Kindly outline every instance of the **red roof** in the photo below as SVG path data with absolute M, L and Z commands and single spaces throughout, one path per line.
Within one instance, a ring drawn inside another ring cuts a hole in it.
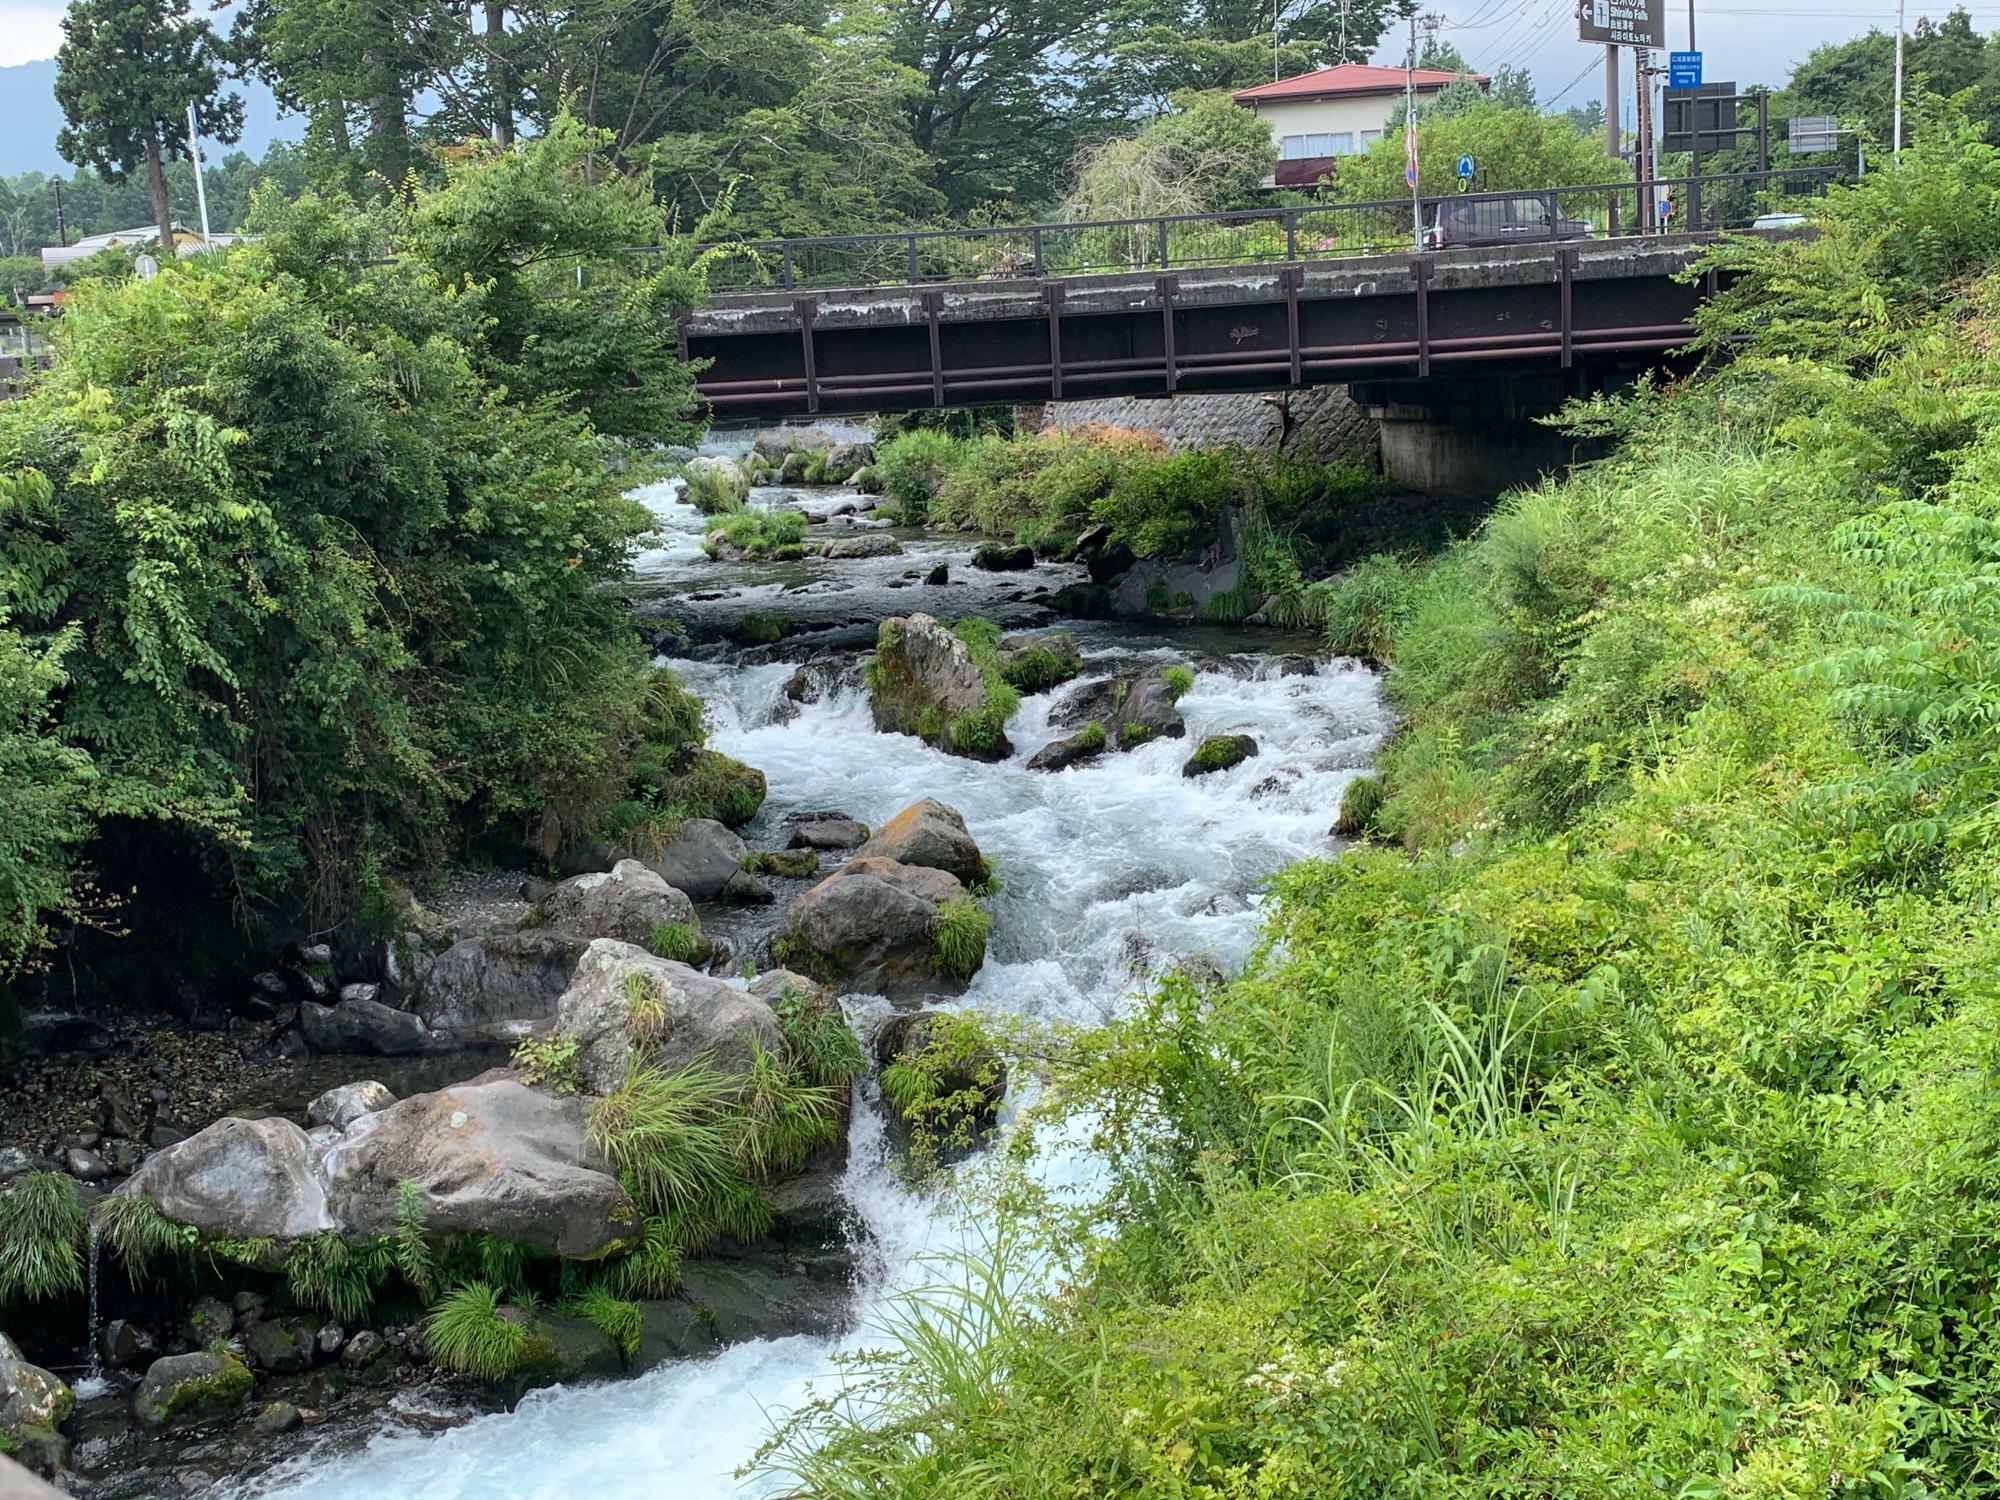
M 1347 63 L 1233 92 L 1232 99 L 1240 104 L 1254 104 L 1262 101 L 1315 99 L 1355 95 L 1369 95 L 1403 92 L 1408 76 L 1405 69 Z M 1490 81 L 1487 75 L 1475 73 L 1461 74 L 1441 70 L 1419 69 L 1414 72 L 1414 83 L 1419 90 L 1439 89 L 1464 76 L 1482 87 Z

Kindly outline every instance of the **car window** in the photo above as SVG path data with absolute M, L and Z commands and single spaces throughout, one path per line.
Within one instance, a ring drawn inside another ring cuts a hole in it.
M 1529 197 L 1521 197 L 1507 200 L 1512 219 L 1516 224 L 1541 226 L 1547 224 L 1549 216 L 1547 203 L 1541 199 Z

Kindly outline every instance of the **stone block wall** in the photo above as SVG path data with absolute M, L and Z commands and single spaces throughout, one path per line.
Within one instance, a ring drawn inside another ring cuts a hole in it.
M 1166 398 L 1110 397 L 1058 402 L 1018 410 L 1017 424 L 1031 430 L 1041 427 L 1070 430 L 1096 423 L 1156 433 L 1175 451 L 1235 444 L 1259 452 L 1316 453 L 1322 458 L 1349 457 L 1373 465 L 1377 460 L 1377 430 L 1366 409 L 1351 400 L 1346 385 L 1329 385 L 1257 394 L 1189 394 Z

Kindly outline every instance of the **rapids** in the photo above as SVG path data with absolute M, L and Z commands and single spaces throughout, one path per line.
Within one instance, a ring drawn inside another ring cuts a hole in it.
M 854 675 L 786 720 L 782 690 L 802 653 L 766 649 L 674 662 L 708 702 L 715 746 L 766 771 L 770 800 L 744 837 L 757 848 L 789 810 L 836 807 L 874 824 L 926 793 L 958 808 L 1001 877 L 988 960 L 965 996 L 966 1006 L 1042 1019 L 1092 1022 L 1115 1015 L 1151 971 L 1178 957 L 1235 969 L 1256 941 L 1259 882 L 1284 865 L 1329 849 L 1328 832 L 1346 782 L 1365 766 L 1391 724 L 1373 675 L 1355 662 L 1304 660 L 1265 632 L 1160 634 L 1140 625 L 1072 624 L 1090 676 L 1141 658 L 1188 660 L 1199 673 L 1182 705 L 1190 734 L 1054 775 L 1026 771 L 1025 759 L 1051 738 L 1052 694 L 1027 699 L 1010 729 L 1015 756 L 992 766 L 946 756 L 911 738 L 876 733 Z M 878 1117 L 858 1107 L 844 1188 L 864 1228 L 858 1327 L 842 1340 L 795 1338 L 738 1345 L 710 1359 L 668 1366 L 631 1381 L 532 1393 L 514 1410 L 444 1427 L 421 1392 L 391 1404 L 391 1422 L 358 1451 L 313 1450 L 234 1492 L 274 1500 L 692 1500 L 768 1492 L 770 1484 L 733 1478 L 785 1410 L 837 1379 L 836 1354 L 882 1341 L 877 1321 L 896 1289 L 935 1275 L 925 1257 L 978 1241 L 980 1226 L 964 1222 L 950 1199 L 911 1194 L 890 1168 Z M 700 519 L 669 484 L 640 491 L 661 522 L 661 536 L 640 564 L 656 602 L 699 589 L 711 610 L 839 583 L 847 610 L 876 618 L 924 607 L 951 617 L 972 612 L 954 588 L 909 589 L 904 569 L 970 553 L 957 539 L 908 539 L 909 557 L 791 567 L 789 575 L 707 562 L 698 549 Z M 1190 780 L 1179 769 L 1203 733 L 1249 732 L 1262 753 L 1234 770 Z M 1091 1166 L 1077 1151 L 1056 1149 L 1040 1165 L 1046 1179 L 1087 1193 Z M 865 1026 L 881 1002 L 857 996 L 847 1010 Z M 1025 597 L 1052 577 L 1018 574 L 1012 587 Z M 786 492 L 758 491 L 756 504 L 790 504 Z

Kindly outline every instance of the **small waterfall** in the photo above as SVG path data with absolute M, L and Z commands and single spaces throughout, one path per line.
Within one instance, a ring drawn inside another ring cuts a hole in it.
M 99 1338 L 100 1318 L 99 1285 L 101 1230 L 94 1214 L 89 1223 L 87 1244 L 88 1310 L 86 1374 L 72 1386 L 75 1396 L 85 1399 L 98 1395 L 109 1389 L 109 1383 L 104 1374 Z

